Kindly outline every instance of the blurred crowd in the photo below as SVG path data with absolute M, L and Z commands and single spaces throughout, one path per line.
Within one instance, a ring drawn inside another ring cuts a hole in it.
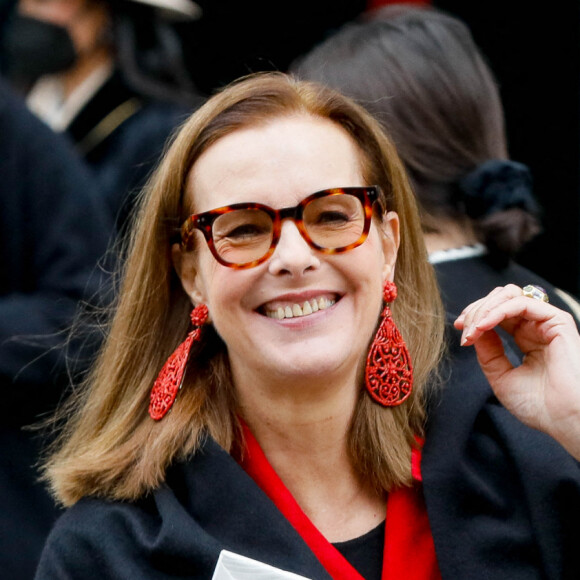
M 173 132 L 214 91 L 244 74 L 264 70 L 287 70 L 327 83 L 321 62 L 303 58 L 350 22 L 363 20 L 390 2 L 355 0 L 298 1 L 282 6 L 272 2 L 219 0 L 0 0 L 0 192 L 3 210 L 0 214 L 0 377 L 4 410 L 0 425 L 0 576 L 15 580 L 32 578 L 43 542 L 59 510 L 37 479 L 35 466 L 42 448 L 50 441 L 50 434 L 36 427 L 82 378 L 102 338 L 94 316 L 115 298 L 115 272 L 139 196 Z M 535 198 L 531 191 L 514 206 L 526 214 L 516 248 L 507 252 L 505 260 L 513 261 L 538 234 L 554 216 L 542 207 L 551 192 Z M 508 158 L 502 116 L 498 132 L 501 152 L 480 155 L 472 167 L 465 166 L 453 179 L 454 183 L 488 159 Z M 359 79 L 333 80 L 339 89 L 358 99 Z M 413 159 L 406 160 L 418 192 L 429 179 L 414 169 Z M 479 247 L 478 230 L 470 225 L 462 246 Z M 550 280 L 575 295 L 577 279 L 566 277 Z M 467 21 L 470 16 L 452 3 L 440 2 L 438 8 L 459 11 Z M 83 332 L 69 338 L 71 325 L 84 325 Z M 574 237 L 568 255 L 577 257 L 579 243 Z M 433 220 L 426 225 L 426 231 L 436 231 Z M 551 277 L 550 263 L 540 273 Z M 403 115 L 395 106 L 387 115 Z M 347 53 L 338 58 L 346 67 Z M 351 63 L 351 71 L 365 72 Z M 507 133 L 512 136 L 508 113 Z M 491 233 L 483 242 L 490 246 Z M 577 198 L 576 182 L 571 189 Z M 387 89 L 396 94 L 395 84 Z M 462 228 L 468 222 L 457 219 Z

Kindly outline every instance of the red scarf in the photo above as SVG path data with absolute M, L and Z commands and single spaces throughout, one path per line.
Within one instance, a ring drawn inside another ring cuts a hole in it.
M 422 480 L 420 471 L 421 451 L 417 449 L 412 452 L 412 472 L 416 483 L 411 487 L 398 488 L 388 494 L 383 561 L 382 580 L 441 580 L 435 554 L 434 546 L 420 484 Z M 300 535 L 334 580 L 364 580 L 360 574 L 344 557 L 319 531 L 305 514 L 273 469 L 249 428 L 243 423 L 246 447 L 241 464 L 244 469 L 273 502 Z

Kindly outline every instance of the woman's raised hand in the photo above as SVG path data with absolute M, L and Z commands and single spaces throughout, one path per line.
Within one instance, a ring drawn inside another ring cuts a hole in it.
M 462 330 L 461 345 L 475 347 L 480 365 L 497 397 L 506 408 L 525 424 L 545 432 L 556 439 L 575 457 L 580 460 L 580 337 L 575 323 L 571 315 L 541 300 L 525 296 L 521 288 L 513 284 L 495 289 L 485 297 L 467 306 L 455 322 L 455 328 Z M 512 335 L 517 345 L 525 356 L 521 365 L 514 367 L 505 354 L 501 340 L 494 329 L 497 325 Z

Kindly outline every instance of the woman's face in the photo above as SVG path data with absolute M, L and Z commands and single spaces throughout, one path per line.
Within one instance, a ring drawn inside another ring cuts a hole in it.
M 354 385 L 358 365 L 364 357 L 381 310 L 383 281 L 392 278 L 398 243 L 398 217 L 391 211 L 382 224 L 374 220 L 367 240 L 360 246 L 343 254 L 327 255 L 311 248 L 302 237 L 292 219 L 283 220 L 280 240 L 272 256 L 257 267 L 239 270 L 220 265 L 213 257 L 199 231 L 196 252 L 182 253 L 176 244 L 173 249 L 174 259 L 184 287 L 195 304 L 208 304 L 211 321 L 227 346 L 235 383 L 266 378 L 272 385 L 294 379 L 349 377 Z M 357 149 L 350 137 L 343 129 L 329 121 L 304 115 L 276 119 L 259 126 L 240 130 L 222 138 L 205 151 L 193 167 L 187 182 L 187 200 L 196 213 L 240 202 L 258 202 L 276 209 L 295 205 L 310 194 L 328 188 L 367 185 L 362 178 Z M 266 316 L 270 312 L 315 302 L 322 306 L 310 314 L 282 319 Z

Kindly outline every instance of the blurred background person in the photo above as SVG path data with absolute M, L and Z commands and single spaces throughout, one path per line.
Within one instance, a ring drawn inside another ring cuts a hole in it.
M 196 5 L 189 2 L 58 0 L 0 0 L 0 67 L 3 79 L 0 88 L 0 193 L 3 208 L 0 238 L 3 258 L 0 270 L 0 378 L 6 411 L 0 425 L 0 576 L 14 580 L 30 580 L 34 573 L 42 545 L 59 511 L 44 487 L 38 483 L 36 466 L 47 440 L 29 426 L 41 421 L 66 394 L 68 386 L 84 373 L 101 338 L 98 330 L 78 322 L 79 338 L 70 342 L 68 330 L 80 317 L 79 305 L 96 308 L 110 298 L 108 270 L 113 264 L 97 264 L 128 216 L 133 197 L 155 164 L 171 131 L 202 101 L 180 67 L 180 47 L 171 29 L 174 17 L 195 18 Z
M 2 210 L 0 217 L 0 376 L 3 410 L 0 426 L 0 577 L 12 580 L 28 580 L 32 578 L 44 540 L 57 514 L 55 505 L 44 487 L 37 482 L 36 466 L 42 442 L 37 432 L 25 429 L 51 410 L 63 395 L 71 377 L 76 379 L 85 370 L 92 347 L 84 339 L 67 344 L 67 334 L 81 302 L 97 306 L 107 285 L 107 272 L 95 267 L 104 254 L 114 227 L 102 205 L 94 181 L 66 140 L 52 131 L 38 120 L 0 78 L 0 195 Z
M 6 74 L 16 88 L 25 94 L 28 107 L 53 129 L 67 134 L 74 142 L 76 149 L 93 170 L 108 209 L 122 227 L 130 210 L 133 194 L 139 190 L 158 158 L 168 137 L 177 125 L 202 101 L 182 62 L 182 46 L 173 27 L 175 19 L 192 20 L 199 15 L 199 6 L 188 0 L 18 0 L 4 35 L 4 57 Z
M 573 299 L 527 269 L 515 264 L 514 257 L 540 230 L 540 209 L 532 191 L 532 177 L 526 165 L 509 160 L 502 105 L 496 81 L 483 55 L 474 42 L 467 26 L 458 19 L 434 8 L 399 4 L 377 9 L 348 24 L 321 43 L 291 67 L 299 77 L 322 82 L 351 96 L 373 113 L 392 135 L 410 176 L 421 207 L 426 242 L 448 312 L 456 316 L 481 293 L 507 283 L 540 285 L 548 289 L 558 305 L 569 310 L 578 307 Z
M 459 0 L 433 0 L 434 5 L 451 13 L 468 24 L 476 42 L 486 56 L 498 81 L 506 117 L 506 125 L 511 156 L 529 166 L 533 173 L 535 193 L 543 208 L 542 219 L 544 230 L 526 245 L 518 256 L 518 261 L 576 296 L 580 295 L 580 173 L 577 168 L 580 152 L 579 126 L 580 122 L 580 2 L 562 3 L 559 10 L 546 10 L 545 4 L 527 3 L 524 10 L 521 3 L 490 0 L 484 3 Z

